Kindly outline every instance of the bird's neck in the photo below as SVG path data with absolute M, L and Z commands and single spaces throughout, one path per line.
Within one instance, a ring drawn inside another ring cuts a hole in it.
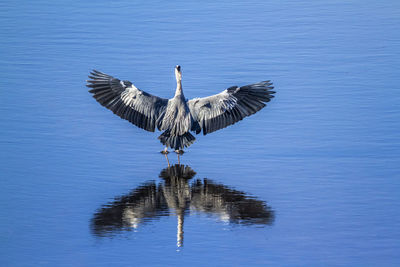
M 182 86 L 181 80 L 177 80 L 177 86 L 175 94 L 175 96 L 183 95 Z

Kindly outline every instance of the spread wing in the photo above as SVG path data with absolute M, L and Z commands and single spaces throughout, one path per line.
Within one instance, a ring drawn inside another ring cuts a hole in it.
M 158 119 L 164 115 L 168 100 L 160 97 L 154 96 L 138 89 L 130 81 L 122 81 L 109 75 L 103 73 L 99 71 L 93 70 L 90 76 L 86 86 L 91 88 L 89 91 L 100 104 L 111 110 L 115 114 L 139 127 L 148 131 L 154 132 Z
M 199 127 L 195 133 L 199 133 L 201 128 L 204 135 L 226 127 L 235 123 L 255 113 L 266 106 L 265 102 L 269 102 L 275 92 L 270 90 L 274 88 L 269 80 L 257 83 L 240 87 L 234 86 L 229 88 L 218 94 L 203 98 L 196 98 L 188 101 L 190 111 L 194 119 L 198 122 Z

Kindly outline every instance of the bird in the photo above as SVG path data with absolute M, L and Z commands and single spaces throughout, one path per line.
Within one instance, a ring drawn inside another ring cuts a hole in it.
M 182 83 L 182 71 L 181 66 L 175 65 L 175 76 L 177 84 L 174 97 L 167 99 L 156 96 L 139 89 L 131 82 L 127 80 L 121 80 L 97 70 L 92 70 L 86 84 L 95 100 L 118 116 L 147 131 L 153 132 L 157 129 L 164 132 L 157 138 L 166 148 L 161 152 L 165 154 L 169 153 L 168 148 L 172 149 L 179 155 L 183 153 L 183 149 L 194 143 L 195 137 L 189 132 L 208 134 L 232 125 L 264 108 L 269 101 L 274 97 L 272 82 L 269 80 L 243 86 L 232 86 L 217 94 L 201 98 L 186 99 L 183 92 Z
M 275 210 L 265 202 L 245 192 L 237 190 L 231 187 L 206 178 L 193 179 L 197 174 L 190 166 L 176 164 L 170 167 L 162 169 L 159 174 L 160 182 L 153 180 L 147 181 L 136 187 L 127 194 L 115 197 L 113 201 L 107 203 L 97 210 L 91 220 L 91 230 L 94 235 L 100 237 L 109 237 L 122 232 L 137 229 L 149 222 L 154 223 L 164 216 L 177 216 L 177 248 L 182 247 L 184 239 L 184 226 L 185 218 L 193 213 L 204 214 L 230 225 L 254 226 L 263 226 L 272 225 L 275 220 Z

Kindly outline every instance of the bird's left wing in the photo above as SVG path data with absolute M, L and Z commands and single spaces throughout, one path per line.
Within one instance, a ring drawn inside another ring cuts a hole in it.
M 196 130 L 196 133 L 199 133 L 201 128 L 204 135 L 226 127 L 235 123 L 250 115 L 254 114 L 265 106 L 265 102 L 269 102 L 275 92 L 270 90 L 274 88 L 269 80 L 257 83 L 240 87 L 236 86 L 231 87 L 218 94 L 203 98 L 196 98 L 188 101 L 188 104 L 192 117 L 198 122 L 199 126 Z
M 168 103 L 168 99 L 161 98 L 147 93 L 137 88 L 129 81 L 121 81 L 118 79 L 99 71 L 93 70 L 90 76 L 86 86 L 91 88 L 89 91 L 100 104 L 111 110 L 115 114 L 141 128 L 148 131 L 154 132 L 157 122 L 164 113 Z

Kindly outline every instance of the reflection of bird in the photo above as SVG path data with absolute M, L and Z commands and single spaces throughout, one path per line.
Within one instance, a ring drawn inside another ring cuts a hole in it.
M 196 173 L 189 166 L 177 165 L 161 170 L 160 177 L 164 182 L 157 185 L 153 182 L 146 183 L 132 191 L 130 194 L 118 198 L 113 202 L 108 204 L 101 208 L 95 215 L 92 221 L 92 229 L 94 234 L 98 236 L 104 236 L 124 230 L 128 230 L 137 228 L 142 224 L 160 217 L 172 214 L 177 216 L 177 243 L 178 247 L 183 246 L 183 227 L 185 215 L 191 212 L 198 212 L 213 215 L 217 215 L 218 219 L 228 223 L 246 225 L 267 225 L 272 224 L 274 217 L 274 212 L 264 202 L 248 196 L 243 192 L 232 189 L 224 185 L 215 183 L 209 179 L 196 180 L 189 185 L 189 180 L 194 177 Z
M 265 102 L 269 102 L 273 96 L 272 85 L 271 81 L 266 81 L 241 87 L 233 86 L 216 95 L 189 100 L 185 99 L 182 89 L 182 77 L 181 68 L 178 64 L 175 68 L 177 86 L 175 96 L 170 99 L 161 98 L 147 93 L 137 88 L 130 81 L 123 81 L 93 69 L 89 78 L 87 86 L 93 89 L 89 90 L 98 102 L 122 118 L 145 130 L 153 132 L 157 129 L 164 132 L 159 136 L 160 142 L 166 146 L 164 152 L 168 153 L 168 146 L 180 154 L 182 149 L 191 145 L 196 139 L 189 131 L 198 133 L 202 131 L 204 135 L 229 126 L 257 112 L 265 106 Z

